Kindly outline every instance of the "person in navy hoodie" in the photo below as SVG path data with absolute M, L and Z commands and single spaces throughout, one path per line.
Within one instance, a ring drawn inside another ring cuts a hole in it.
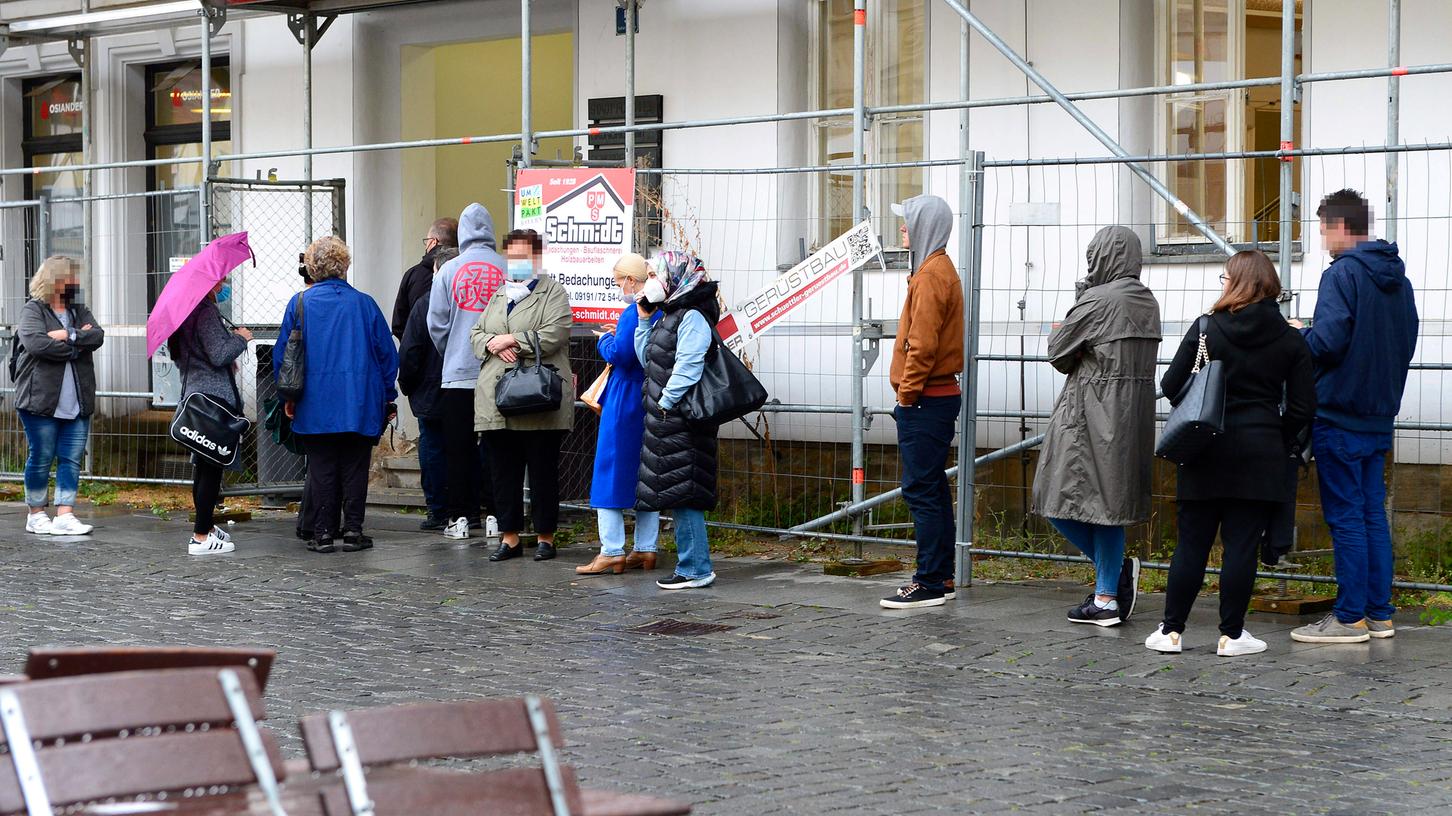
M 1323 512 L 1332 535 L 1338 592 L 1334 610 L 1318 622 L 1293 630 L 1293 640 L 1312 643 L 1357 643 L 1394 636 L 1392 617 L 1393 552 L 1385 505 L 1384 461 L 1393 444 L 1393 429 L 1417 340 L 1418 318 L 1413 292 L 1396 244 L 1370 238 L 1371 209 L 1357 191 L 1342 190 L 1326 195 L 1317 211 L 1323 242 L 1335 260 L 1322 276 L 1312 326 L 1301 327 L 1317 369 L 1317 410 L 1312 445 L 1317 466 Z

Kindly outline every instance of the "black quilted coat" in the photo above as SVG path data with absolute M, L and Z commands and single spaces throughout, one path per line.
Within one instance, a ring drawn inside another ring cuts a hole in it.
M 663 316 L 652 330 L 644 352 L 645 383 L 644 387 L 645 425 L 636 496 L 638 510 L 661 511 L 675 509 L 713 510 L 717 502 L 717 438 L 715 429 L 697 430 L 688 425 L 680 413 L 680 406 L 674 406 L 666 416 L 661 416 L 658 403 L 674 367 L 678 328 L 683 317 L 691 310 L 700 312 L 713 327 L 719 318 L 716 282 L 704 282 L 676 302 L 662 305 Z

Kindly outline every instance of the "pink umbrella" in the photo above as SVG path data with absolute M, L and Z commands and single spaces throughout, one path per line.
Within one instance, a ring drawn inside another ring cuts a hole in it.
M 191 314 L 206 295 L 237 266 L 249 258 L 255 259 L 248 243 L 248 233 L 243 231 L 214 239 L 196 255 L 191 258 L 168 280 L 147 320 L 147 353 L 148 359 L 172 335 Z

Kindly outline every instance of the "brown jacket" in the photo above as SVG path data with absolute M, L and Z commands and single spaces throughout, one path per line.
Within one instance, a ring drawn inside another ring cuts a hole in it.
M 963 334 L 964 330 L 964 309 L 961 281 L 952 262 L 943 249 L 928 257 L 917 272 L 909 277 L 908 290 L 902 309 L 890 369 L 890 381 L 901 405 L 914 405 L 920 396 L 949 396 L 960 392 L 957 378 L 964 366 Z

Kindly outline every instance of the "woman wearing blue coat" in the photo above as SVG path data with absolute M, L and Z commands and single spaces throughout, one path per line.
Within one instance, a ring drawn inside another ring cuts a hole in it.
M 597 332 L 599 354 L 613 368 L 600 399 L 601 415 L 592 482 L 591 506 L 596 508 L 601 550 L 591 563 L 575 568 L 579 575 L 619 574 L 634 568 L 650 570 L 656 567 L 659 512 L 637 511 L 633 553 L 625 556 L 625 508 L 635 508 L 637 479 L 644 426 L 643 388 L 644 374 L 633 343 L 639 318 L 634 302 L 649 274 L 646 259 L 632 252 L 620 257 L 614 267 L 615 284 L 621 288 L 623 300 L 632 306 L 623 310 L 617 325 Z M 662 313 L 656 312 L 650 319 L 657 321 Z
M 397 353 L 388 323 L 375 301 L 345 281 L 352 257 L 345 243 L 329 235 L 311 243 L 303 260 L 314 285 L 289 301 L 278 333 L 281 340 L 273 348 L 274 377 L 281 368 L 287 338 L 298 322 L 299 303 L 305 354 L 304 388 L 299 401 L 286 403 L 286 412 L 306 446 L 309 490 L 317 505 L 311 509 L 313 536 L 307 545 L 312 552 L 335 552 L 334 536 L 342 534 L 344 552 L 371 548 L 371 540 L 362 534 L 371 453 L 388 421 L 396 414 Z M 341 504 L 342 530 L 332 529 Z

